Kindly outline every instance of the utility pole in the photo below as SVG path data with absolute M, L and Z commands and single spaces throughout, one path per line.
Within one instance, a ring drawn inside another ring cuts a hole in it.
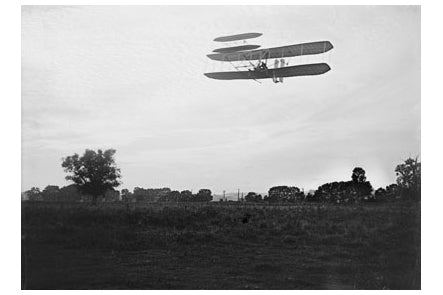
M 238 201 L 240 201 L 240 189 L 238 189 Z
M 223 201 L 226 201 L 225 194 L 225 190 L 223 190 Z

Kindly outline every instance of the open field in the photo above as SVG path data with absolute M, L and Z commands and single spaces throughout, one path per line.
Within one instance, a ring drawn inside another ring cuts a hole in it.
M 320 205 L 300 205 L 287 208 L 277 207 L 218 206 L 214 204 L 197 206 L 161 206 L 157 208 L 94 207 L 88 206 L 37 205 L 22 203 L 22 289 L 420 289 L 420 204 L 414 203 L 364 204 L 348 206 Z

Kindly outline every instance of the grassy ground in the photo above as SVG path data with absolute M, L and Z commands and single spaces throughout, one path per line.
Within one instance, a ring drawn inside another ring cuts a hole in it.
M 22 289 L 420 289 L 420 208 L 418 204 L 399 204 L 369 204 L 350 206 L 335 206 L 331 205 L 301 206 L 289 210 L 246 208 L 220 208 L 213 206 L 189 210 L 182 208 L 165 208 L 161 210 L 138 209 L 134 210 L 95 208 L 65 208 L 22 206 Z

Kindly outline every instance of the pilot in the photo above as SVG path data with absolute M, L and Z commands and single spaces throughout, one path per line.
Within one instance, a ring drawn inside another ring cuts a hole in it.
M 263 70 L 267 70 L 267 66 L 265 62 L 262 62 L 261 67 Z
M 262 62 L 262 63 L 258 65 L 256 69 L 259 70 L 267 70 L 267 67 L 265 62 Z

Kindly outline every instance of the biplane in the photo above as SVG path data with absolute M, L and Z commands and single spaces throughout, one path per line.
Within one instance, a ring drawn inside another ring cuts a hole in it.
M 229 62 L 236 71 L 230 71 L 205 73 L 204 75 L 210 78 L 221 80 L 227 80 L 250 79 L 254 80 L 265 79 L 271 79 L 276 83 L 283 82 L 283 78 L 301 76 L 321 75 L 327 72 L 332 68 L 326 63 L 315 63 L 295 65 L 290 66 L 289 62 L 286 58 L 301 56 L 322 54 L 331 50 L 334 46 L 328 41 L 318 41 L 271 48 L 259 49 L 261 45 L 253 45 L 245 44 L 247 39 L 251 39 L 256 38 L 262 35 L 261 33 L 246 33 L 241 34 L 219 37 L 213 40 L 216 42 L 228 42 L 243 41 L 242 45 L 224 47 L 213 50 L 214 53 L 206 55 L 209 59 L 222 62 Z M 273 65 L 268 66 L 268 60 L 274 60 Z

